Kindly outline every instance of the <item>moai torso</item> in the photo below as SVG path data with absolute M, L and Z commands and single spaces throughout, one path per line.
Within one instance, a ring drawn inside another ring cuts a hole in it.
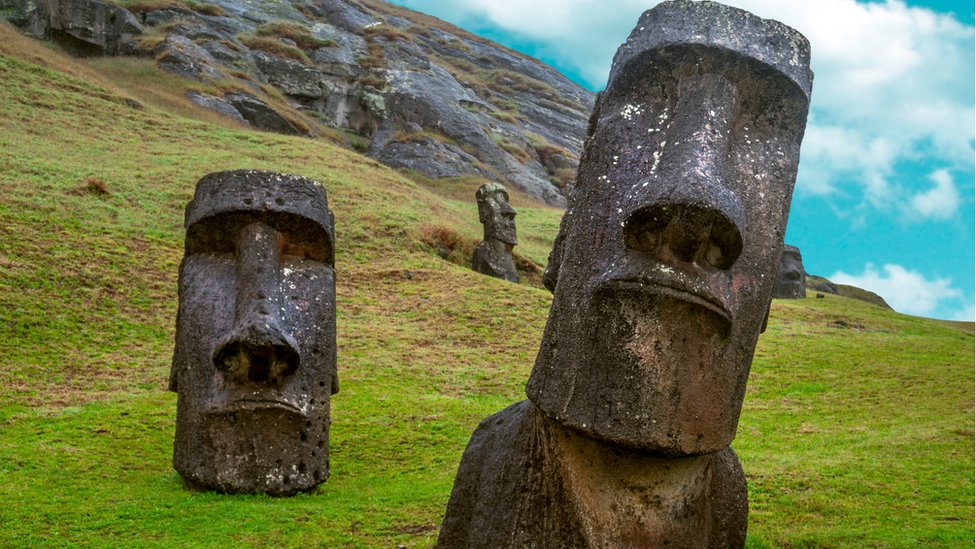
M 683 547 L 742 546 L 747 522 L 747 489 L 741 467 L 730 446 L 735 433 L 755 345 L 768 313 L 796 172 L 811 88 L 808 41 L 790 28 L 714 2 L 667 1 L 646 12 L 616 55 L 607 88 L 597 99 L 570 209 L 565 213 L 544 280 L 555 295 L 540 349 L 525 391 L 529 399 L 487 419 L 477 430 L 463 456 L 441 533 L 440 546 L 547 547 Z
M 484 237 L 473 253 L 472 268 L 480 273 L 518 283 L 519 279 L 512 251 L 513 247 L 517 244 L 516 229 L 514 220 L 516 213 L 508 204 L 508 194 L 504 187 L 497 183 L 490 183 L 481 186 L 476 193 L 476 197 L 479 210 L 479 216 L 484 228 Z
M 780 265 L 772 295 L 774 298 L 803 299 L 806 295 L 805 273 L 799 248 L 785 244 L 781 257 Z
M 324 188 L 316 182 L 293 175 L 243 170 L 210 174 L 198 182 L 195 197 L 187 207 L 185 256 L 180 268 L 176 343 L 169 387 L 178 393 L 177 424 L 174 446 L 174 467 L 191 487 L 227 492 L 262 492 L 274 495 L 288 495 L 314 488 L 329 476 L 330 397 L 337 391 L 335 325 L 335 289 L 333 251 L 333 223 Z

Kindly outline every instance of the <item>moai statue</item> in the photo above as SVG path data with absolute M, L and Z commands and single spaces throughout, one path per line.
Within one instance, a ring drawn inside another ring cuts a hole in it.
M 802 299 L 806 297 L 805 273 L 799 248 L 789 245 L 784 245 L 776 280 L 773 290 L 772 297 L 776 298 L 797 299 Z
M 508 205 L 509 196 L 505 188 L 497 183 L 490 183 L 481 186 L 476 193 L 476 197 L 479 210 L 479 216 L 484 228 L 484 239 L 475 249 L 472 260 L 472 268 L 480 273 L 518 283 L 519 279 L 511 249 L 517 244 L 515 221 L 516 212 Z
M 209 174 L 198 182 L 195 196 L 186 209 L 185 255 L 180 268 L 176 341 L 169 388 L 179 394 L 173 465 L 191 487 L 226 492 L 264 492 L 278 497 L 309 490 L 328 479 L 329 468 L 330 397 L 338 391 L 335 326 L 334 229 L 325 189 L 317 182 L 294 175 L 244 170 Z
M 555 294 L 537 359 L 526 388 L 527 399 L 481 422 L 463 455 L 438 541 L 441 547 L 741 547 L 745 540 L 748 507 L 745 476 L 730 444 L 735 434 L 755 345 L 767 315 L 791 199 L 812 84 L 807 39 L 782 24 L 709 1 L 674 0 L 647 11 L 615 57 L 607 88 L 596 102 L 571 208 L 566 212 L 543 281 Z

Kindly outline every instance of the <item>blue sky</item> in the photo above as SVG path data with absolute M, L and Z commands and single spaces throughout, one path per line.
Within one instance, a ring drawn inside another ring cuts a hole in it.
M 938 318 L 974 320 L 974 192 L 974 153 L 976 118 L 974 4 L 960 0 L 865 1 L 843 0 L 732 0 L 727 3 L 785 23 L 801 31 L 811 42 L 815 76 L 813 97 L 786 242 L 800 247 L 807 272 L 875 291 L 899 312 Z M 549 63 L 583 86 L 594 91 L 604 88 L 613 54 L 644 10 L 658 3 L 653 0 L 393 0 L 397 3 L 435 16 Z

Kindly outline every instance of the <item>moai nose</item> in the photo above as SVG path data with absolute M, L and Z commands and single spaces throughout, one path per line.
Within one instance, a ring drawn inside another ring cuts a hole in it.
M 515 210 L 506 202 L 501 202 L 499 209 L 501 215 L 507 218 L 514 219 L 516 215 Z
M 626 246 L 635 251 L 651 253 L 667 263 L 671 260 L 724 270 L 730 269 L 742 252 L 742 238 L 740 230 L 732 220 L 717 208 L 696 204 L 659 203 L 636 211 L 629 216 L 624 224 L 624 237 Z
M 275 229 L 263 223 L 255 222 L 243 227 L 238 236 L 236 249 L 238 284 L 236 294 L 235 325 L 233 329 L 220 340 L 213 354 L 214 365 L 232 381 L 239 383 L 278 383 L 297 370 L 300 360 L 297 342 L 284 330 L 281 314 L 282 309 L 279 234 Z
M 274 324 L 261 324 L 249 322 L 243 326 L 238 327 L 218 345 L 213 357 L 214 365 L 232 381 L 239 383 L 278 383 L 297 370 L 300 360 L 295 341 Z

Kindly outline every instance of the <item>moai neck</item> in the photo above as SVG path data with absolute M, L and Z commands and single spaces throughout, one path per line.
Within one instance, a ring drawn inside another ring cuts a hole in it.
M 731 450 L 699 456 L 676 458 L 652 456 L 620 448 L 587 438 L 542 416 L 552 456 L 557 456 L 558 468 L 571 511 L 579 525 L 579 530 L 588 547 L 657 547 L 667 545 L 681 547 L 741 546 L 745 539 L 746 523 L 735 524 L 736 517 L 745 517 L 746 501 L 745 480 L 741 469 Z

